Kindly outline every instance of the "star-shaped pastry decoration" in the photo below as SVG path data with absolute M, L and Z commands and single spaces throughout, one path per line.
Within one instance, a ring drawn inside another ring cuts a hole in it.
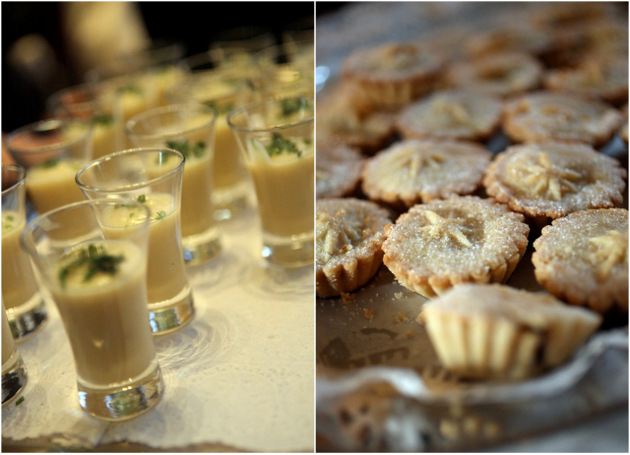
M 441 97 L 437 97 L 432 103 L 431 110 L 437 114 L 440 114 L 446 116 L 451 120 L 459 124 L 466 125 L 473 123 L 470 113 L 463 104 Z
M 575 193 L 580 190 L 574 183 L 582 177 L 582 174 L 574 170 L 554 165 L 547 154 L 543 152 L 538 157 L 537 164 L 530 165 L 527 170 L 530 174 L 522 181 L 535 195 L 542 196 L 548 199 L 556 201 L 560 200 L 566 193 Z
M 428 210 L 423 212 L 429 224 L 420 228 L 420 230 L 426 232 L 433 237 L 438 237 L 443 241 L 450 240 L 462 246 L 468 247 L 472 247 L 472 245 L 466 234 L 470 235 L 474 232 L 470 228 L 464 225 L 465 220 L 458 218 L 445 218 L 432 211 Z
M 418 153 L 418 149 L 411 147 L 406 147 L 397 154 L 392 164 L 392 170 L 407 170 L 408 177 L 412 179 L 418 176 L 421 170 L 428 167 L 434 169 L 438 169 L 445 160 L 444 156 L 437 153 Z
M 617 264 L 627 261 L 627 244 L 628 240 L 627 236 L 615 230 L 609 230 L 607 234 L 589 239 L 589 243 L 595 247 L 592 257 L 597 266 L 597 277 L 600 281 L 605 279 L 610 273 L 613 267 Z
M 325 213 L 319 214 L 317 218 L 317 240 L 322 241 L 323 251 L 327 260 L 335 254 L 350 251 L 353 247 L 353 243 L 360 239 L 362 234 L 362 223 L 358 220 L 352 222 L 352 217 L 345 217 L 346 209 L 341 209 L 333 215 Z

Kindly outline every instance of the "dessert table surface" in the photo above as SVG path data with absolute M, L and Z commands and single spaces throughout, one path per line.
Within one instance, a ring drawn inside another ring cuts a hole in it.
M 223 246 L 221 254 L 206 264 L 187 268 L 193 291 L 196 313 L 192 322 L 174 333 L 154 338 L 165 384 L 165 392 L 159 403 L 147 413 L 129 421 L 112 423 L 96 419 L 81 410 L 77 399 L 75 373 L 70 347 L 59 315 L 52 301 L 47 301 L 49 319 L 45 327 L 33 337 L 17 345 L 28 372 L 28 381 L 23 393 L 24 400 L 14 401 L 2 409 L 2 451 L 89 451 L 286 452 L 314 450 L 314 287 L 312 267 L 293 269 L 278 269 L 268 266 L 259 255 L 261 242 L 260 226 L 252 191 L 250 207 L 234 219 L 220 223 Z

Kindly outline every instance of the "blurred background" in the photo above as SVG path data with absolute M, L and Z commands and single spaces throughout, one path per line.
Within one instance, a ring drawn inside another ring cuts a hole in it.
M 312 32 L 314 25 L 314 3 L 310 2 L 35 2 L 2 2 L 2 131 L 6 132 L 41 119 L 46 113 L 46 100 L 54 93 L 62 88 L 85 82 L 88 73 L 122 57 L 132 57 L 146 50 L 159 51 L 169 64 L 207 51 L 214 46 L 248 37 L 260 47 L 302 39 L 304 30 Z

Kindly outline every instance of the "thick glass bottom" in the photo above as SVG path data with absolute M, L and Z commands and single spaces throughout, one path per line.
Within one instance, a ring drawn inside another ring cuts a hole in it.
M 314 263 L 314 236 L 312 232 L 289 237 L 282 237 L 276 236 L 263 232 L 263 241 L 262 256 L 271 263 L 277 266 L 290 268 L 311 265 Z
M 156 405 L 162 396 L 164 389 L 164 384 L 159 366 L 156 361 L 148 374 L 144 375 L 141 379 L 119 386 L 103 388 L 90 386 L 78 381 L 78 396 L 80 406 L 87 412 L 97 418 L 110 421 L 116 421 L 127 420 L 143 414 Z
M 10 403 L 16 399 L 25 386 L 28 378 L 26 369 L 20 355 L 16 349 L 10 358 L 2 368 L 2 407 Z
M 28 339 L 44 326 L 48 318 L 44 300 L 41 295 L 37 292 L 25 303 L 17 307 L 7 308 L 6 312 L 9 323 L 14 339 L 18 342 Z
M 152 303 L 148 304 L 151 329 L 154 335 L 162 335 L 170 333 L 182 327 L 191 322 L 195 315 L 194 302 L 191 288 L 188 285 L 179 295 L 174 298 L 167 301 L 156 303 Z
M 182 240 L 182 244 L 185 263 L 189 265 L 198 265 L 206 262 L 217 256 L 222 249 L 222 245 L 220 237 L 216 228 L 214 227 L 201 234 L 185 237 Z

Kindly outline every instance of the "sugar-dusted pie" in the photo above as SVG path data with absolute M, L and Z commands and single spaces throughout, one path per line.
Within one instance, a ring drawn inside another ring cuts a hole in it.
M 502 102 L 497 97 L 465 90 L 454 89 L 438 91 L 413 103 L 402 109 L 396 123 L 396 127 L 403 137 L 421 139 L 429 138 L 442 139 L 452 139 L 482 141 L 490 137 L 497 129 L 500 124 L 501 118 Z
M 628 101 L 628 60 L 615 59 L 590 58 L 575 67 L 554 69 L 546 73 L 543 80 L 543 85 L 547 90 L 572 94 L 604 101 L 618 106 Z
M 356 106 L 351 97 L 351 88 L 346 84 L 339 84 L 330 88 L 326 95 L 318 96 L 317 105 L 317 119 L 316 134 L 318 141 L 329 143 L 337 143 L 359 148 L 365 154 L 372 154 L 382 147 L 391 139 L 395 132 L 395 116 L 393 112 L 375 110 L 370 107 Z
M 477 143 L 447 140 L 429 140 L 407 139 L 395 143 L 387 149 L 380 152 L 368 161 L 363 171 L 362 187 L 365 194 L 372 200 L 385 202 L 394 206 L 411 206 L 420 202 L 427 202 L 434 199 L 443 199 L 453 195 L 473 194 L 480 186 L 484 172 L 492 157 L 491 153 Z
M 373 202 L 350 198 L 332 198 L 317 200 L 316 217 L 316 294 L 320 297 L 330 297 L 354 291 L 368 282 L 376 273 L 381 266 L 383 253 L 381 249 L 382 242 L 385 238 L 384 227 L 391 222 L 388 212 Z
M 552 224 L 542 229 L 542 235 L 533 243 L 535 250 L 532 256 L 537 281 L 555 296 L 573 305 L 585 306 L 601 313 L 607 313 L 612 307 L 628 313 L 628 210 L 620 208 L 611 209 L 593 209 L 574 212 L 565 217 L 554 220 Z
M 539 88 L 543 74 L 543 66 L 538 60 L 529 54 L 517 52 L 492 54 L 476 59 L 459 61 L 450 66 L 447 75 L 449 82 L 455 87 L 484 93 L 500 97 L 515 96 Z
M 601 316 L 586 309 L 568 306 L 546 293 L 535 293 L 497 284 L 462 284 L 453 288 L 439 297 L 425 304 L 418 320 L 425 324 L 427 332 L 440 361 L 446 369 L 466 378 L 501 379 L 520 379 L 530 377 L 564 363 L 589 337 L 601 325 Z
M 532 218 L 557 218 L 579 210 L 590 208 L 602 208 L 619 206 L 623 201 L 622 192 L 625 186 L 626 172 L 615 159 L 600 153 L 585 144 L 554 142 L 514 145 L 499 153 L 488 167 L 483 180 L 487 193 L 498 201 L 509 205 L 512 210 L 523 213 Z
M 380 108 L 398 108 L 426 94 L 431 90 L 444 65 L 444 58 L 420 45 L 414 43 L 400 42 L 389 42 L 353 51 L 344 62 L 342 72 L 344 80 L 350 82 L 356 90 L 356 96 L 363 101 Z
M 316 198 L 351 196 L 359 186 L 361 177 L 361 173 L 365 160 L 358 149 L 342 144 L 329 144 L 317 141 L 316 147 Z
M 537 142 L 554 140 L 572 142 L 581 142 L 599 146 L 604 145 L 615 133 L 619 128 L 623 120 L 621 114 L 611 106 L 602 102 L 591 100 L 568 94 L 544 91 L 526 94 L 511 100 L 505 104 L 502 126 L 506 134 L 515 142 Z
M 552 36 L 548 31 L 524 26 L 516 26 L 512 22 L 509 26 L 505 25 L 479 32 L 468 40 L 464 45 L 471 56 L 478 57 L 497 53 L 512 52 L 523 52 L 535 56 L 539 56 L 548 51 L 552 44 Z
M 475 196 L 455 196 L 445 200 L 437 200 L 414 206 L 386 228 L 386 239 L 383 245 L 384 256 L 383 261 L 400 284 L 426 297 L 435 297 L 455 285 L 468 282 L 486 283 L 493 282 L 506 282 L 522 257 L 528 244 L 529 227 L 524 221 L 523 215 L 509 210 L 507 206 L 490 199 L 485 199 Z

